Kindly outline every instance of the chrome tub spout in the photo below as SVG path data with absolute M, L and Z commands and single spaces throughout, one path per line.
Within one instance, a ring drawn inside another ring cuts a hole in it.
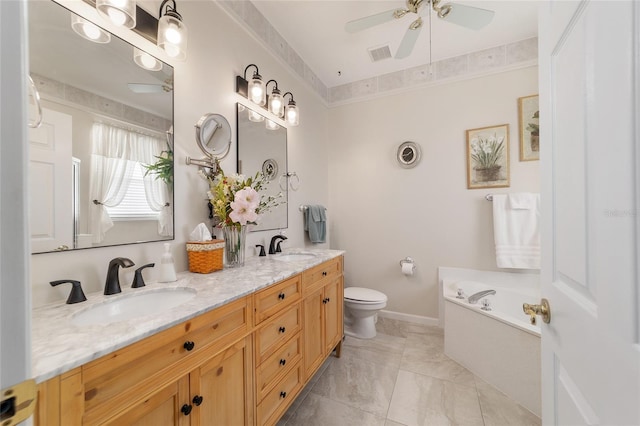
M 495 295 L 497 291 L 493 290 L 485 290 L 474 294 L 468 297 L 468 303 L 471 304 L 475 304 L 481 299 L 486 296 L 491 295 Z

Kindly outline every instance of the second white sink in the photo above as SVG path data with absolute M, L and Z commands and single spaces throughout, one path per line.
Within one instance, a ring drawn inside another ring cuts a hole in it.
M 95 305 L 87 309 L 77 313 L 72 317 L 71 322 L 77 325 L 103 325 L 128 320 L 147 315 L 160 313 L 178 306 L 192 299 L 196 296 L 196 290 L 190 288 L 182 287 L 180 288 L 172 288 L 160 289 L 156 291 L 149 291 L 142 293 L 134 293 L 127 295 Z

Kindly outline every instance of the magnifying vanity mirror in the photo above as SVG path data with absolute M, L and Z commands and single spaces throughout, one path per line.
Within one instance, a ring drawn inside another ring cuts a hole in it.
M 173 68 L 52 1 L 29 1 L 28 5 L 30 72 L 42 99 L 43 121 L 41 128 L 29 130 L 30 148 L 30 220 L 32 251 L 36 253 L 126 244 L 173 239 L 173 149 L 172 145 L 173 105 Z
M 238 103 L 237 106 L 238 172 L 247 176 L 252 175 L 259 171 L 268 179 L 265 192 L 260 194 L 277 196 L 281 192 L 286 202 L 288 198 L 287 188 L 280 188 L 281 177 L 287 173 L 287 129 L 273 122 L 257 111 Z M 258 225 L 253 227 L 253 231 L 281 229 L 288 227 L 287 203 L 283 203 L 263 216 Z
M 229 151 L 231 144 L 231 131 L 230 126 L 225 117 L 219 114 L 208 113 L 202 116 L 196 124 L 196 141 L 201 150 L 210 158 L 214 158 L 221 159 L 225 157 Z

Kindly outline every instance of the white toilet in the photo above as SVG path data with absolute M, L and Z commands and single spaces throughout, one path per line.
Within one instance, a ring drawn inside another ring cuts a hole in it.
M 356 287 L 346 287 L 344 290 L 345 334 L 356 338 L 369 339 L 376 336 L 375 322 L 377 313 L 387 305 L 387 297 L 384 293 L 371 289 Z

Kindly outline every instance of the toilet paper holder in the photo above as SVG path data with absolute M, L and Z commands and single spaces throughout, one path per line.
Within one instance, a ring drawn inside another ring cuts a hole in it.
M 404 259 L 400 260 L 400 262 L 399 262 L 401 267 L 404 266 L 405 263 L 411 264 L 415 270 L 416 266 L 414 260 L 410 257 L 408 256 Z

